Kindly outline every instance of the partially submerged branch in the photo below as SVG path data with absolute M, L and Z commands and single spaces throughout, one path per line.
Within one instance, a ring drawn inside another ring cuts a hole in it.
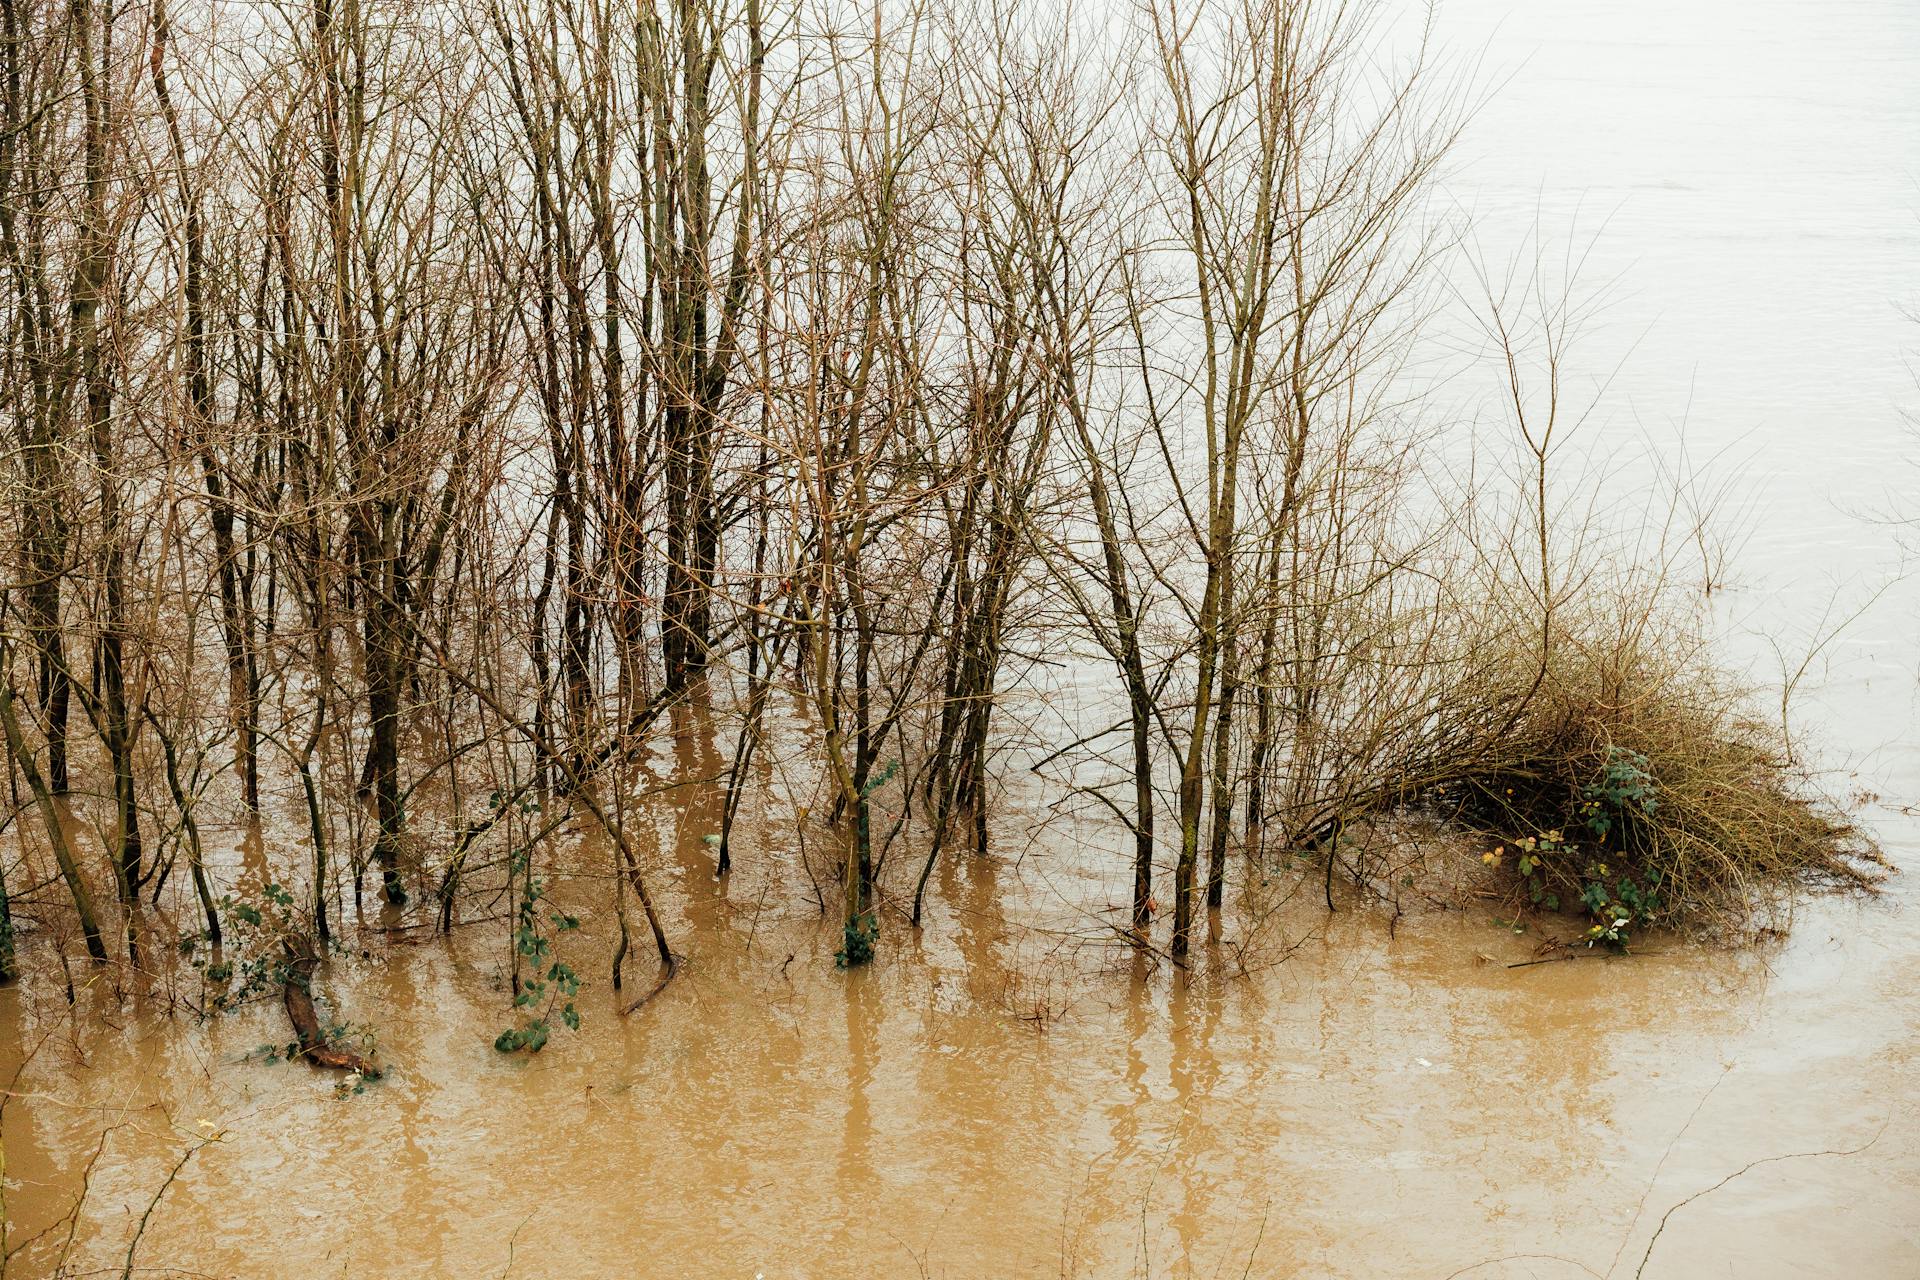
M 283 1002 L 296 1034 L 299 1055 L 318 1066 L 355 1073 L 367 1079 L 379 1079 L 383 1073 L 381 1068 L 363 1056 L 337 1043 L 319 1017 L 313 994 L 313 980 L 318 961 L 312 942 L 301 934 L 287 939 L 284 945 Z

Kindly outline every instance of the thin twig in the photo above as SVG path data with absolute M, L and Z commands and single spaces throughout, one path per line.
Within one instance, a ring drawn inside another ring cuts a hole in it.
M 1750 1171 L 1763 1165 L 1797 1159 L 1827 1156 L 1851 1156 L 1865 1151 L 1878 1141 L 1886 1126 L 1883 1120 L 1880 1130 L 1864 1144 L 1850 1149 L 1829 1149 L 1816 1151 L 1787 1153 L 1758 1159 L 1729 1174 L 1718 1182 L 1681 1200 L 1666 1211 L 1651 1238 L 1635 1274 L 1637 1280 L 1642 1276 L 1657 1242 L 1673 1214 L 1687 1205 L 1721 1188 Z

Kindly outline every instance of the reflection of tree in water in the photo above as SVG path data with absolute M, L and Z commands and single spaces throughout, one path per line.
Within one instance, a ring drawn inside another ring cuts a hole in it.
M 870 1247 L 868 1232 L 882 1219 L 869 1208 L 876 1202 L 875 1188 L 884 1184 L 884 1168 L 892 1165 L 892 1151 L 876 1151 L 871 1096 L 879 1050 L 880 1022 L 883 1018 L 879 975 L 868 969 L 846 971 L 843 1003 L 845 1036 L 844 1105 L 834 1176 L 834 1208 L 839 1218 L 832 1243 L 840 1257 L 866 1256 Z
M 1218 1116 L 1234 1103 L 1218 1095 L 1225 1076 L 1213 1046 L 1225 997 L 1216 983 L 1190 983 L 1179 976 L 1166 986 L 1154 980 L 1143 961 L 1136 966 L 1118 1010 L 1125 1065 L 1105 1108 L 1107 1151 L 1094 1157 L 1075 1241 L 1096 1275 L 1117 1266 L 1122 1255 L 1130 1259 L 1129 1273 L 1203 1271 L 1202 1260 L 1225 1260 L 1240 1223 L 1215 1216 L 1222 1190 L 1220 1141 L 1228 1136 Z
M 713 931 L 733 916 L 724 883 L 715 882 L 713 873 L 718 851 L 707 839 L 719 831 L 727 765 L 717 744 L 719 730 L 710 706 L 688 704 L 674 707 L 670 720 L 672 768 L 658 784 L 667 787 L 655 801 L 661 848 L 680 873 L 671 883 L 678 888 L 688 925 L 689 945 L 699 946 L 699 940 L 730 936 Z

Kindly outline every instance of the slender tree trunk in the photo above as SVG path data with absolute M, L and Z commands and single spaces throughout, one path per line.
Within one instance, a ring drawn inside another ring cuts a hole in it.
M 76 909 L 88 953 L 96 961 L 104 962 L 108 957 L 90 895 L 82 878 L 50 787 L 42 775 L 26 742 L 15 709 L 14 694 L 10 673 L 0 669 L 0 729 L 4 730 L 8 746 L 37 804 L 50 847 Z M 0 648 L 0 665 L 9 664 L 9 655 Z
M 134 769 L 134 726 L 129 713 L 126 683 L 126 649 L 129 633 L 123 519 L 113 421 L 113 390 L 99 317 L 106 295 L 112 250 L 108 208 L 107 148 L 109 124 L 100 82 L 112 20 L 102 24 L 97 44 L 92 0 L 73 0 L 72 13 L 79 40 L 85 195 L 71 305 L 71 338 L 76 354 L 76 373 L 86 386 L 85 407 L 99 492 L 99 531 L 104 610 L 99 641 L 100 685 L 100 731 L 109 755 L 115 796 L 118 879 L 123 900 L 131 907 L 143 879 L 143 854 Z
M 165 69 L 171 30 L 165 0 L 156 0 L 153 16 L 150 74 L 166 127 L 184 216 L 185 261 L 183 287 L 186 336 L 185 378 L 192 419 L 190 437 L 195 443 L 209 506 L 224 647 L 228 666 L 228 710 L 236 732 L 236 764 L 242 775 L 244 803 L 253 811 L 259 808 L 256 684 L 251 651 L 251 621 L 243 616 L 242 566 L 235 547 L 235 512 L 223 466 L 210 436 L 214 402 L 207 347 L 206 254 L 201 201 L 196 183 L 189 175 L 185 143 Z
M 1210 910 L 1218 910 L 1223 904 L 1226 851 L 1232 821 L 1234 782 L 1231 772 L 1232 724 L 1239 688 L 1237 664 L 1237 628 L 1234 619 L 1228 621 L 1221 690 L 1214 732 L 1214 752 L 1212 782 L 1212 816 L 1209 849 L 1207 904 Z
M 186 789 L 180 776 L 176 747 L 171 735 L 161 726 L 149 707 L 148 716 L 162 749 L 166 776 L 170 793 L 181 819 L 183 836 L 187 849 L 191 879 L 206 922 L 206 938 L 212 945 L 219 945 L 222 940 L 221 924 L 204 865 L 203 852 L 198 825 L 194 813 L 195 799 Z

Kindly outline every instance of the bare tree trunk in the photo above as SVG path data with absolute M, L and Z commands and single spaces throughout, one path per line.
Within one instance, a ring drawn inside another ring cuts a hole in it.
M 219 945 L 222 939 L 221 923 L 206 873 L 198 824 L 194 814 L 195 798 L 189 794 L 181 780 L 176 748 L 173 739 L 149 707 L 147 711 L 148 719 L 162 748 L 166 776 L 170 793 L 180 817 L 188 855 L 191 879 L 206 922 L 206 939 L 214 945 Z
M 47 782 L 53 793 L 64 794 L 70 788 L 67 745 L 71 687 L 60 616 L 68 541 L 63 499 L 67 488 L 63 459 L 66 382 L 59 375 L 67 360 L 54 315 L 49 201 L 60 185 L 49 156 L 54 126 L 53 105 L 45 96 L 59 91 L 41 66 L 50 33 L 33 28 L 34 10 L 22 13 L 17 0 L 0 0 L 0 65 L 4 65 L 4 127 L 0 127 L 0 249 L 4 247 L 13 289 L 13 332 L 8 335 L 13 377 L 20 387 L 14 416 L 26 490 L 22 504 L 22 591 L 25 619 L 36 659 L 36 704 L 47 745 Z
M 243 799 L 250 810 L 259 808 L 259 775 L 256 730 L 258 711 L 251 650 L 251 620 L 243 611 L 242 567 L 235 543 L 235 509 L 224 467 L 209 434 L 215 409 L 207 346 L 206 251 L 202 203 L 197 182 L 189 173 L 186 145 L 165 72 L 171 28 L 164 0 L 156 0 L 152 21 L 150 73 L 168 137 L 184 219 L 184 271 L 183 290 L 186 348 L 185 380 L 192 425 L 189 437 L 195 441 L 209 507 L 223 640 L 228 666 L 228 705 L 237 736 L 236 762 L 242 774 Z
M 10 656 L 6 647 L 0 645 L 0 729 L 4 729 L 7 744 L 39 808 L 49 845 L 76 910 L 87 950 L 94 960 L 104 962 L 108 957 L 89 893 L 82 878 L 50 787 L 41 774 L 24 737 L 15 708 Z
M 1231 773 L 1232 720 L 1239 687 L 1237 664 L 1237 618 L 1230 614 L 1225 628 L 1223 672 L 1214 732 L 1211 803 L 1212 807 L 1207 890 L 1207 907 L 1217 911 L 1223 904 L 1226 852 L 1233 810 L 1234 779 Z
M 99 638 L 100 700 L 98 727 L 109 756 L 114 788 L 117 843 L 116 865 L 122 899 L 131 907 L 143 879 L 143 853 L 134 770 L 135 725 L 130 715 L 126 685 L 127 608 L 126 553 L 113 413 L 113 388 L 100 321 L 113 250 L 108 205 L 108 117 L 101 82 L 113 24 L 110 15 L 100 25 L 97 45 L 92 0 L 72 0 L 73 21 L 79 37 L 85 193 L 71 303 L 71 340 L 75 354 L 75 374 L 86 386 L 85 406 L 99 495 L 100 570 L 105 610 Z

